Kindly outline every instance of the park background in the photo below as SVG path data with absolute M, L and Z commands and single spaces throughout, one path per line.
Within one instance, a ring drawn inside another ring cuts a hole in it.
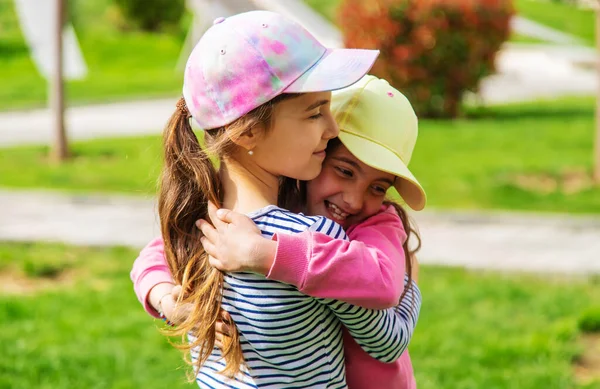
M 473 1 L 352 1 L 348 0 L 212 1 L 212 9 L 231 13 L 256 7 L 255 3 L 285 5 L 325 39 L 362 45 L 386 45 L 387 62 L 374 69 L 397 80 L 397 87 L 411 96 L 420 109 L 420 137 L 410 167 L 428 192 L 428 210 L 412 214 L 423 235 L 420 282 L 424 300 L 421 316 L 410 350 L 419 388 L 600 388 L 600 185 L 595 181 L 596 93 L 598 88 L 594 1 L 555 0 Z M 66 13 L 85 63 L 86 75 L 64 83 L 65 125 L 68 155 L 61 159 L 53 146 L 57 128 L 53 109 L 46 108 L 53 89 L 41 72 L 19 22 L 18 1 L 0 0 L 0 326 L 0 388 L 190 388 L 181 356 L 158 331 L 162 324 L 146 315 L 134 296 L 128 272 L 140 248 L 157 233 L 154 197 L 161 161 L 160 133 L 181 91 L 181 63 L 197 33 L 190 33 L 190 25 L 201 29 L 208 16 L 198 14 L 199 1 L 135 0 L 68 0 Z M 463 60 L 467 70 L 482 68 L 453 78 L 468 79 L 452 97 L 442 82 L 456 76 L 445 67 L 431 68 L 430 56 L 454 64 Z M 442 4 L 441 17 L 461 21 L 442 26 L 428 22 L 426 4 Z M 377 29 L 410 19 L 418 14 L 411 34 Z M 482 48 L 486 60 L 469 57 L 472 47 Z M 390 13 L 386 7 L 400 7 L 404 12 Z

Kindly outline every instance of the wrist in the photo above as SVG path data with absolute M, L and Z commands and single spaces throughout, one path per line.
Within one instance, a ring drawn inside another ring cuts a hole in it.
M 153 309 L 160 313 L 164 311 L 161 306 L 161 303 L 165 300 L 165 296 L 170 295 L 175 285 L 172 283 L 159 283 L 152 288 L 148 296 L 148 301 Z
M 255 271 L 261 274 L 266 275 L 269 273 L 275 259 L 277 248 L 277 242 L 269 239 L 262 238 L 257 250 L 258 254 L 258 258 L 257 267 Z

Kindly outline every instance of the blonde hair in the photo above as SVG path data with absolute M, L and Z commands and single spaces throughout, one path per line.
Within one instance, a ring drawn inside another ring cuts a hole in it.
M 297 95 L 283 94 L 248 113 L 231 124 L 224 127 L 204 131 L 204 146 L 200 143 L 190 124 L 190 116 L 183 99 L 179 100 L 176 111 L 171 117 L 164 131 L 164 162 L 159 191 L 158 202 L 161 230 L 167 262 L 175 282 L 183 287 L 179 303 L 190 303 L 193 308 L 186 320 L 175 328 L 167 332 L 168 335 L 181 335 L 183 343 L 175 346 L 187 352 L 194 347 L 198 349 L 197 369 L 206 362 L 215 345 L 215 326 L 220 314 L 223 283 L 223 273 L 212 267 L 200 241 L 200 232 L 195 225 L 197 219 L 208 219 L 207 208 L 209 200 L 220 207 L 224 196 L 222 183 L 211 158 L 221 161 L 226 157 L 231 157 L 238 146 L 232 140 L 257 127 L 261 127 L 268 131 L 272 125 L 274 108 L 280 101 Z M 233 377 L 244 363 L 238 334 L 235 330 L 231 337 L 225 340 L 222 352 L 226 363 L 223 374 Z M 187 342 L 185 338 L 188 333 L 194 337 L 193 341 Z

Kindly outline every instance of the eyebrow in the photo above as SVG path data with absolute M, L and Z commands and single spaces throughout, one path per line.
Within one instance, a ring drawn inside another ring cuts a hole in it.
M 329 103 L 329 100 L 326 99 L 315 102 L 308 107 L 307 107 L 305 111 L 307 112 L 315 109 L 321 106 Z
M 332 159 L 340 161 L 346 163 L 350 165 L 361 173 L 363 172 L 363 170 L 361 166 L 355 161 L 351 159 L 344 157 L 333 157 Z M 393 186 L 394 182 L 394 181 L 387 178 L 379 178 L 375 180 L 377 181 L 381 181 Z

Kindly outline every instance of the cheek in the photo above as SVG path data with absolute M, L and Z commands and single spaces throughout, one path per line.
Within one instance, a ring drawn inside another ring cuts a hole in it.
M 364 212 L 367 218 L 377 213 L 380 209 L 383 204 L 383 198 L 377 197 L 370 197 L 365 200 L 364 208 Z
M 307 188 L 309 201 L 312 203 L 321 202 L 335 194 L 341 192 L 339 179 L 331 167 L 323 166 L 321 173 L 313 180 L 308 183 Z

